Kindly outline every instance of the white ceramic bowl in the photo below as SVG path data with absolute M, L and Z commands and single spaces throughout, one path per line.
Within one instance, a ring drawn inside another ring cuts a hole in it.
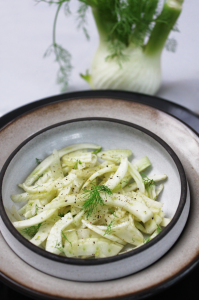
M 167 252 L 177 240 L 181 233 L 184 227 L 188 216 L 190 204 L 190 198 L 188 186 L 182 164 L 172 149 L 162 140 L 158 136 L 139 126 L 129 123 L 112 119 L 100 118 L 86 118 L 80 119 L 72 120 L 54 125 L 34 134 L 15 149 L 6 162 L 1 172 L 0 179 L 0 196 L 1 230 L 5 239 L 15 253 L 32 266 L 48 274 L 65 279 L 81 281 L 101 281 L 119 278 L 136 272 L 145 268 L 155 262 Z M 84 142 L 100 144 L 105 149 L 123 148 L 132 150 L 134 159 L 138 159 L 147 155 L 152 163 L 152 167 L 151 174 L 168 174 L 168 180 L 164 183 L 165 188 L 158 200 L 164 203 L 163 210 L 166 214 L 166 217 L 173 218 L 169 224 L 160 234 L 150 241 L 142 246 L 132 251 L 119 255 L 107 258 L 91 259 L 80 259 L 63 257 L 48 252 L 32 244 L 21 235 L 14 227 L 7 216 L 4 207 L 10 209 L 13 203 L 10 198 L 11 194 L 21 193 L 21 191 L 16 184 L 23 182 L 26 177 L 35 168 L 35 157 L 43 158 L 51 154 L 54 149 L 59 149 L 71 144 L 80 143 Z

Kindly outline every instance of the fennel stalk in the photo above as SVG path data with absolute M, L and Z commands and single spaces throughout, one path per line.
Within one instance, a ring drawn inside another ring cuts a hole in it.
M 162 0 L 79 0 L 80 6 L 78 10 L 79 18 L 79 22 L 78 27 L 81 27 L 88 38 L 88 34 L 85 26 L 87 9 L 91 7 L 92 12 L 97 28 L 99 35 L 99 45 L 91 64 L 91 75 L 87 71 L 85 75 L 80 76 L 90 84 L 93 89 L 118 89 L 145 93 L 150 94 L 155 94 L 159 88 L 161 83 L 161 54 L 169 35 L 170 31 L 174 30 L 174 26 L 181 12 L 183 0 L 167 0 L 161 5 Z M 53 52 L 60 67 L 58 74 L 58 81 L 62 86 L 62 90 L 66 89 L 70 73 L 72 68 L 70 62 L 70 54 L 64 49 L 56 43 L 55 36 L 56 25 L 58 14 L 62 5 L 65 5 L 65 10 L 69 13 L 69 4 L 70 0 L 60 0 L 55 1 L 49 0 L 37 0 L 37 2 L 46 2 L 50 4 L 57 4 L 57 9 L 53 29 L 53 42 L 46 54 Z

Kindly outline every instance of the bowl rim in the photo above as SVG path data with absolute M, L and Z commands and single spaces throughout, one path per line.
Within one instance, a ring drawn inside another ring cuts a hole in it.
M 61 263 L 79 266 L 94 266 L 109 263 L 116 262 L 130 257 L 138 254 L 146 250 L 154 245 L 170 232 L 180 217 L 185 205 L 187 196 L 187 181 L 184 169 L 180 160 L 176 154 L 170 146 L 158 136 L 152 132 L 145 128 L 136 124 L 122 120 L 112 118 L 98 117 L 88 117 L 84 118 L 73 119 L 53 124 L 53 125 L 46 127 L 30 136 L 17 146 L 9 156 L 4 164 L 0 173 L 0 215 L 4 223 L 9 231 L 22 245 L 26 247 L 33 252 L 44 257 L 44 258 L 55 261 Z M 72 123 L 83 122 L 86 121 L 98 121 L 115 123 L 125 125 L 132 128 L 136 129 L 148 135 L 160 144 L 167 152 L 173 160 L 177 168 L 179 174 L 181 186 L 181 190 L 180 199 L 177 209 L 172 219 L 168 225 L 155 237 L 151 240 L 143 245 L 133 250 L 126 252 L 122 254 L 104 258 L 90 259 L 85 259 L 66 257 L 51 253 L 33 244 L 19 233 L 19 232 L 12 224 L 6 213 L 3 203 L 2 187 L 5 173 L 10 163 L 16 154 L 30 141 L 36 137 L 41 134 L 57 127 Z

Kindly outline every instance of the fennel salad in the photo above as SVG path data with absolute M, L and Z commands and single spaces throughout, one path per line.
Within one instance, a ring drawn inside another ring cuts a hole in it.
M 78 258 L 102 258 L 117 255 L 136 248 L 146 243 L 159 234 L 163 228 L 170 222 L 162 210 L 163 203 L 158 202 L 157 198 L 163 189 L 162 181 L 168 177 L 164 174 L 146 176 L 144 172 L 152 164 L 147 156 L 131 162 L 132 151 L 128 149 L 114 149 L 102 151 L 102 147 L 95 144 L 82 143 L 68 146 L 59 150 L 54 150 L 52 154 L 43 160 L 36 158 L 37 166 L 19 187 L 23 189 L 23 193 L 11 195 L 11 200 L 22 208 L 18 209 L 13 203 L 10 211 L 6 210 L 8 215 L 14 226 L 21 234 L 33 244 L 42 248 L 49 252 L 63 256 Z

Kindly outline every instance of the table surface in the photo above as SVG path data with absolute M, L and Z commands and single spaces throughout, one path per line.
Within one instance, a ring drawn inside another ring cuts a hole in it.
M 0 59 L 0 80 L 1 84 L 0 95 L 0 116 L 15 108 L 35 100 L 39 99 L 60 93 L 60 88 L 56 83 L 56 74 L 58 70 L 58 66 L 53 55 L 44 59 L 43 56 L 46 50 L 52 41 L 52 29 L 56 6 L 41 2 L 37 5 L 35 0 L 20 0 L 20 2 L 15 0 L 8 0 L 4 1 L 0 1 L 0 34 L 1 38 Z M 164 50 L 162 56 L 162 85 L 157 95 L 162 98 L 167 99 L 182 105 L 190 109 L 195 112 L 199 112 L 199 61 L 198 57 L 199 41 L 199 36 L 197 30 L 199 23 L 198 13 L 199 9 L 199 0 L 185 0 L 183 6 L 183 10 L 178 22 L 178 27 L 181 32 L 172 32 L 169 38 L 175 38 L 178 44 L 176 53 L 169 52 Z M 77 30 L 77 11 L 79 4 L 79 0 L 74 0 L 70 2 L 72 14 L 67 18 L 62 9 L 60 12 L 57 25 L 57 42 L 67 49 L 72 55 L 72 62 L 73 68 L 69 85 L 68 91 L 87 90 L 89 86 L 79 75 L 89 69 L 91 63 L 91 59 L 95 52 L 98 45 L 98 35 L 90 9 L 87 18 L 87 26 L 91 41 L 87 41 L 81 30 Z

